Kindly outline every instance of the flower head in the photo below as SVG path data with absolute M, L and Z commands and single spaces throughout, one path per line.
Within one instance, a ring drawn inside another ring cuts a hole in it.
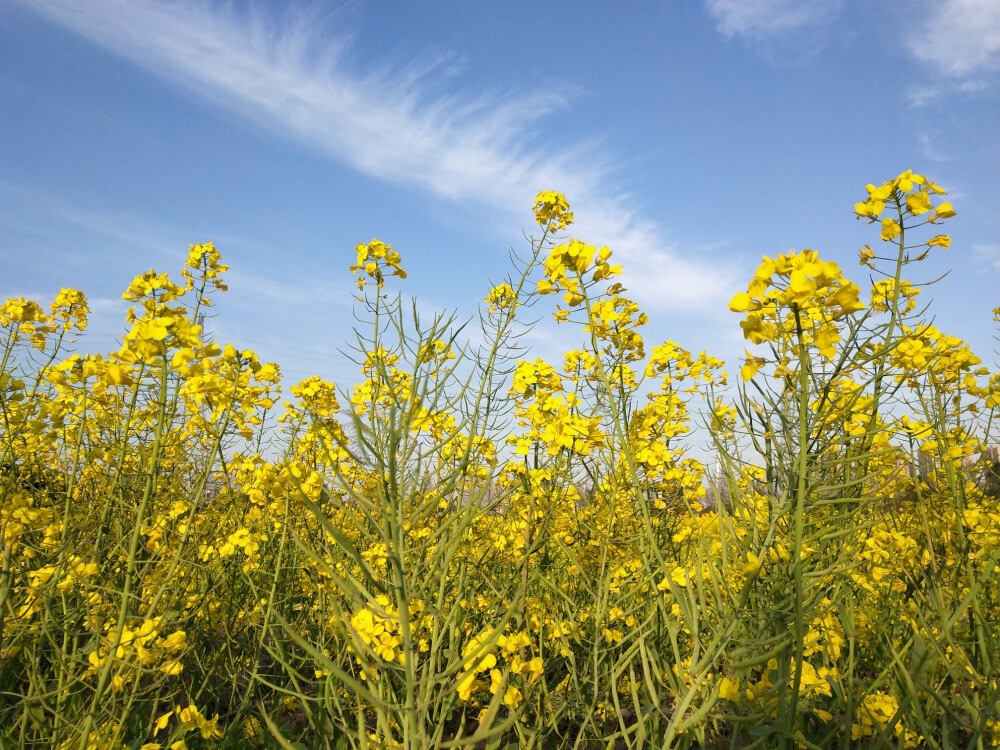
M 534 212 L 536 220 L 539 225 L 552 231 L 559 231 L 564 229 L 572 223 L 574 218 L 564 194 L 549 190 L 540 192 L 536 197 L 534 207 Z
M 392 268 L 392 275 L 402 278 L 406 278 L 406 271 L 401 267 L 399 254 L 392 250 L 392 246 L 373 238 L 368 244 L 361 243 L 356 246 L 357 264 L 350 266 L 350 270 L 357 275 L 357 284 L 359 290 L 363 289 L 367 280 L 366 276 L 376 280 L 377 287 L 381 289 L 384 284 L 384 270 Z

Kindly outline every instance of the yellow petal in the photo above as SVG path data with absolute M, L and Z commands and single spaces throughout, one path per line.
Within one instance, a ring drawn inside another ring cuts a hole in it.
M 736 294 L 729 303 L 729 309 L 734 312 L 746 312 L 750 307 L 752 301 L 749 295 L 744 292 Z

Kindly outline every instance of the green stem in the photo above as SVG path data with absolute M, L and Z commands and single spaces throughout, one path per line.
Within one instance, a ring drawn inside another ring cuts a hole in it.
M 143 522 L 152 502 L 159 473 L 167 403 L 169 366 L 165 344 L 161 343 L 158 411 L 149 469 L 142 498 L 134 521 L 128 552 L 127 570 L 121 593 L 121 602 L 115 630 L 110 643 L 106 662 L 101 668 L 89 711 L 79 734 L 79 750 L 86 750 L 90 733 L 95 724 L 95 718 L 108 687 L 115 662 L 117 652 L 131 609 L 132 590 L 136 582 L 137 560 Z

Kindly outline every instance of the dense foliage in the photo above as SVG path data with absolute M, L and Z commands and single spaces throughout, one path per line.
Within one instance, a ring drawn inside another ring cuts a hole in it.
M 387 276 L 406 278 L 398 252 L 378 240 L 357 246 L 358 300 L 370 321 L 356 331 L 361 382 L 346 392 L 315 376 L 293 386 L 282 404 L 279 367 L 211 339 L 199 324 L 226 270 L 212 244 L 193 246 L 179 281 L 149 270 L 123 294 L 131 304 L 121 349 L 108 355 L 66 356 L 70 337 L 87 326 L 84 294 L 64 289 L 47 313 L 33 301 L 9 299 L 0 309 L 2 360 L 0 379 L 0 747 L 92 750 L 176 748 L 741 747 L 1000 747 L 1000 463 L 984 447 L 996 441 L 1000 384 L 962 342 L 937 330 L 916 303 L 922 285 L 905 277 L 913 264 L 951 244 L 936 226 L 956 214 L 934 183 L 909 172 L 868 192 L 854 213 L 875 226 L 886 253 L 863 247 L 860 261 L 877 278 L 868 295 L 812 250 L 764 259 L 747 288 L 730 302 L 751 347 L 736 386 L 727 386 L 721 362 L 668 342 L 647 348 L 640 331 L 648 318 L 627 296 L 610 250 L 561 236 L 574 219 L 563 195 L 543 191 L 534 206 L 540 233 L 510 279 L 488 291 L 474 338 L 453 318 L 420 319 L 386 291 Z M 560 294 L 555 320 L 580 332 L 581 345 L 558 363 L 519 358 L 527 312 Z M 715 446 L 719 471 L 710 473 L 680 445 L 699 413 Z

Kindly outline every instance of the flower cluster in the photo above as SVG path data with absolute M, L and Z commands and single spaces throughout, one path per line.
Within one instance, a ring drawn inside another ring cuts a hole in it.
M 860 287 L 844 278 L 837 263 L 821 260 L 815 251 L 805 250 L 800 253 L 782 254 L 773 259 L 766 256 L 756 271 L 747 291 L 736 294 L 729 303 L 730 311 L 748 314 L 740 324 L 745 338 L 755 344 L 780 341 L 796 335 L 806 335 L 820 354 L 829 359 L 834 357 L 836 344 L 842 339 L 836 321 L 866 308 L 859 299 Z M 755 375 L 757 359 L 750 358 L 742 374 L 746 380 Z
M 563 290 L 565 302 L 572 307 L 582 304 L 584 298 L 581 292 L 584 284 L 583 276 L 593 270 L 591 281 L 595 282 L 622 273 L 621 265 L 610 265 L 608 261 L 613 252 L 605 246 L 600 249 L 572 238 L 568 243 L 554 246 L 543 264 L 545 277 L 538 282 L 538 290 L 540 294 L 548 294 Z
M 1000 746 L 1000 727 L 992 712 L 1000 682 L 996 568 L 1000 518 L 1000 459 L 996 451 L 1000 382 L 963 342 L 922 320 L 915 301 L 922 287 L 900 274 L 913 248 L 948 247 L 946 235 L 906 246 L 909 228 L 955 215 L 933 182 L 906 172 L 855 207 L 899 251 L 886 271 L 869 247 L 861 259 L 878 270 L 867 311 L 839 267 L 810 250 L 764 259 L 745 291 L 730 302 L 754 351 L 740 373 L 750 383 L 729 392 L 722 361 L 671 342 L 646 345 L 647 315 L 624 293 L 609 249 L 550 237 L 573 221 L 565 196 L 539 193 L 534 212 L 544 232 L 519 274 L 486 293 L 482 347 L 465 346 L 453 319 L 406 321 L 398 301 L 368 299 L 374 325 L 358 337 L 359 383 L 351 391 L 314 374 L 291 386 L 281 418 L 281 370 L 249 350 L 213 340 L 199 319 L 227 268 L 212 243 L 191 246 L 179 282 L 151 269 L 130 283 L 122 347 L 107 354 L 65 353 L 67 337 L 86 327 L 86 297 L 64 288 L 50 309 L 20 298 L 0 307 L 0 746 L 154 750 L 219 747 L 314 746 L 341 733 L 348 745 L 419 748 L 527 741 L 538 746 L 747 745 L 779 736 L 808 748 L 848 742 L 866 746 Z M 559 366 L 523 354 L 509 326 L 518 307 L 539 303 L 533 285 L 563 295 L 555 319 L 579 324 Z M 375 240 L 357 248 L 357 285 L 404 274 L 391 247 Z M 698 421 L 717 450 L 710 464 L 687 452 Z
M 356 252 L 357 260 L 355 265 L 350 266 L 349 270 L 357 276 L 357 286 L 359 291 L 364 289 L 368 277 L 374 279 L 379 290 L 384 286 L 384 272 L 391 269 L 391 275 L 406 279 L 407 273 L 400 265 L 401 259 L 398 253 L 392 250 L 392 244 L 387 244 L 373 238 L 369 243 L 361 243 L 356 246 Z
M 520 306 L 514 291 L 509 284 L 505 283 L 493 287 L 488 295 L 484 300 L 488 305 L 488 309 L 490 313 L 496 313 L 507 310 L 513 309 Z
M 868 196 L 865 201 L 855 204 L 855 213 L 860 217 L 876 222 L 889 205 L 894 203 L 906 214 L 913 216 L 929 214 L 928 221 L 932 223 L 957 215 L 951 204 L 946 202 L 934 206 L 931 201 L 931 196 L 942 195 L 946 192 L 924 176 L 907 170 L 894 179 L 884 183 L 878 187 L 867 185 Z M 882 220 L 882 238 L 887 241 L 899 235 L 900 225 L 895 219 L 888 217 Z
M 562 379 L 552 366 L 539 359 L 533 363 L 521 360 L 518 364 L 510 394 L 518 397 L 515 413 L 521 426 L 528 429 L 524 434 L 508 437 L 508 444 L 515 445 L 518 455 L 528 455 L 533 444 L 539 443 L 549 455 L 556 455 L 565 449 L 585 456 L 604 444 L 606 436 L 600 428 L 600 418 L 584 416 L 578 413 L 579 398 L 573 393 L 564 391 Z
M 535 197 L 534 212 L 536 223 L 550 231 L 559 231 L 566 228 L 573 222 L 574 216 L 564 195 L 553 191 L 542 191 Z

